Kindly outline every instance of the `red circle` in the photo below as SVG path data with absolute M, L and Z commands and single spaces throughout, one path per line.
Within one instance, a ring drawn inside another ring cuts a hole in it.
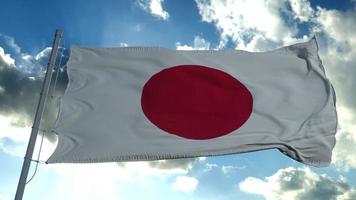
M 146 117 L 154 124 L 161 129 L 167 132 L 184 138 L 200 140 L 216 138 L 227 134 L 241 127 L 247 120 L 251 114 L 253 101 L 252 96 L 248 89 L 240 82 L 230 75 L 222 71 L 208 67 L 197 65 L 179 65 L 162 70 L 151 77 L 145 84 L 142 92 L 141 103 L 142 109 Z

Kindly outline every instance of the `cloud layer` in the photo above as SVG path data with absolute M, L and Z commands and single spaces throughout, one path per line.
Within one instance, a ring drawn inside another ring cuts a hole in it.
M 350 186 L 345 178 L 341 177 L 338 179 L 334 179 L 326 175 L 320 175 L 313 172 L 308 168 L 294 168 L 290 167 L 285 169 L 281 169 L 271 176 L 263 179 L 252 177 L 248 177 L 239 183 L 239 188 L 243 191 L 248 193 L 262 195 L 268 200 L 282 200 L 286 199 L 291 200 L 303 200 L 307 199 L 318 200 L 347 200 L 356 199 L 356 189 Z
M 207 41 L 203 38 L 199 36 L 195 36 L 193 42 L 193 46 L 185 45 L 183 45 L 179 42 L 176 43 L 176 49 L 179 50 L 209 50 L 210 48 L 210 42 Z
M 284 0 L 268 1 L 253 0 L 249 1 L 237 0 L 226 0 L 222 1 L 218 0 L 196 0 L 196 1 L 202 21 L 214 24 L 220 33 L 220 48 L 223 48 L 229 40 L 237 45 L 235 46 L 240 49 L 257 50 L 262 50 L 267 48 L 276 47 L 296 35 L 297 31 L 297 27 L 293 24 L 288 23 L 282 16 L 288 14 L 288 11 Z
M 50 48 L 46 48 L 42 51 L 35 55 L 31 55 L 21 52 L 21 49 L 12 37 L 0 34 L 0 39 L 4 39 L 13 55 L 5 53 L 4 49 L 0 47 L 0 115 L 1 122 L 0 125 L 1 129 L 0 134 L 0 148 L 5 152 L 11 155 L 20 156 L 24 155 L 27 140 L 30 133 L 36 108 L 40 95 L 40 91 L 47 63 L 49 58 Z M 63 92 L 67 81 L 66 74 L 60 71 L 57 78 L 57 73 L 53 73 L 53 80 L 57 79 L 56 90 L 53 92 L 53 84 L 51 89 L 50 96 L 47 101 L 47 105 L 41 125 L 41 129 L 49 129 L 55 118 L 57 113 L 58 103 L 57 97 Z M 54 135 L 46 133 L 46 138 L 53 142 L 55 139 Z M 57 63 L 58 65 L 60 60 L 64 56 L 59 56 Z

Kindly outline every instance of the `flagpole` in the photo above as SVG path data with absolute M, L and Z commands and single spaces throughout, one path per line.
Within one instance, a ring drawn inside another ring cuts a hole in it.
M 25 155 L 21 173 L 16 193 L 15 200 L 22 200 L 23 195 L 26 183 L 31 162 L 35 145 L 38 132 L 40 125 L 41 118 L 44 110 L 46 99 L 48 94 L 54 66 L 56 60 L 57 52 L 60 40 L 63 32 L 60 30 L 56 30 L 55 34 L 55 38 L 53 42 L 49 62 L 48 62 L 46 74 L 43 82 L 40 97 L 35 116 L 29 141 L 27 148 L 26 155 Z

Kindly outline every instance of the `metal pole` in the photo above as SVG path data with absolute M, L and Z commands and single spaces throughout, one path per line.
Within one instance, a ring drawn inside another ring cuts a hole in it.
M 52 49 L 49 62 L 48 63 L 47 69 L 44 81 L 42 87 L 39 101 L 36 112 L 32 129 L 26 153 L 24 160 L 20 177 L 16 193 L 15 200 L 22 200 L 23 195 L 25 187 L 30 166 L 37 137 L 38 131 L 40 127 L 40 123 L 44 108 L 46 100 L 49 90 L 52 74 L 53 69 L 56 59 L 57 52 L 60 40 L 62 36 L 62 30 L 56 30 L 55 37 L 53 42 Z

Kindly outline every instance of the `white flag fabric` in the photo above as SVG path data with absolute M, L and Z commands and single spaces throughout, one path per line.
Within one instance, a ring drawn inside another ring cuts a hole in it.
M 168 159 L 231 154 L 276 148 L 291 158 L 303 163 L 319 167 L 328 166 L 331 160 L 332 150 L 335 144 L 335 136 L 337 124 L 337 115 L 335 107 L 335 94 L 331 84 L 327 78 L 318 53 L 318 47 L 315 37 L 307 42 L 284 47 L 276 50 L 256 53 L 236 50 L 218 51 L 181 51 L 151 47 L 97 48 L 72 47 L 67 69 L 69 82 L 61 101 L 59 114 L 53 130 L 58 136 L 58 145 L 47 163 L 81 163 Z

